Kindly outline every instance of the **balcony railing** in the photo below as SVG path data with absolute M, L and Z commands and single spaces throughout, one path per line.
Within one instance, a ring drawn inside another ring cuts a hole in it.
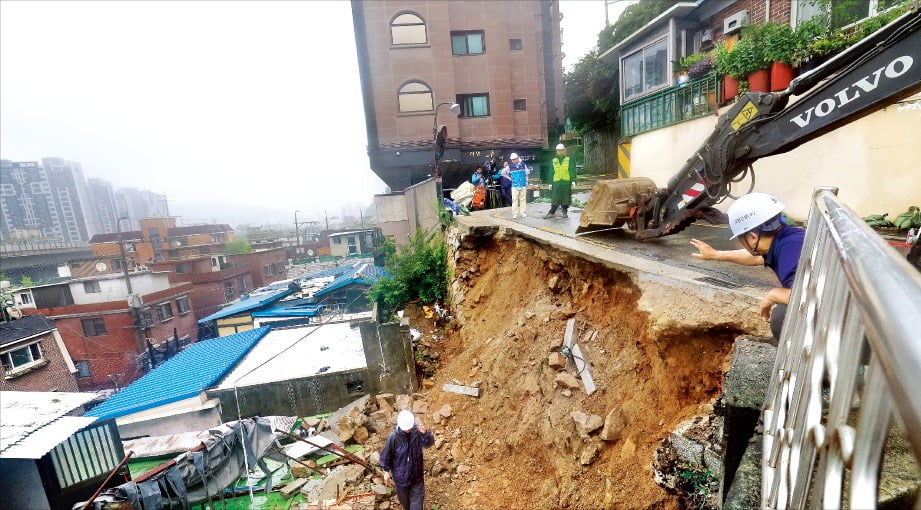
M 628 137 L 716 113 L 720 100 L 719 79 L 714 73 L 696 80 L 688 82 L 680 86 L 661 91 L 621 106 L 621 137 Z

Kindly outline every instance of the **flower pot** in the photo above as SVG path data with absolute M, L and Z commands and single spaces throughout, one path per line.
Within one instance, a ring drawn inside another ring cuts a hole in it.
M 723 90 L 722 97 L 724 101 L 728 101 L 732 99 L 738 95 L 738 80 L 728 74 L 723 76 L 723 83 L 722 81 Z
M 748 75 L 749 90 L 751 92 L 768 92 L 770 87 L 770 73 L 768 69 L 763 69 L 750 74 Z
M 784 90 L 788 87 L 794 76 L 793 68 L 789 64 L 781 62 L 773 62 L 770 71 L 770 91 L 774 92 Z

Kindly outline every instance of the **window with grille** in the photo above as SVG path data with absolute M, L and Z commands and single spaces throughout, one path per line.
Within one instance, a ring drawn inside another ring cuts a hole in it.
M 170 320 L 173 316 L 173 312 L 172 307 L 170 302 L 162 303 L 157 306 L 157 311 L 158 319 L 163 322 Z

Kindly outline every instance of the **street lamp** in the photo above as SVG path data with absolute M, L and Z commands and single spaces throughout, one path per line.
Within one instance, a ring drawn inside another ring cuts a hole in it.
M 302 244 L 300 242 L 299 229 L 299 225 L 297 217 L 298 212 L 301 212 L 297 209 L 294 214 L 294 219 L 296 238 L 296 244 L 298 245 Z
M 445 127 L 439 132 L 437 121 L 438 108 L 444 105 L 450 105 L 449 110 L 457 117 L 460 113 L 460 105 L 452 102 L 441 102 L 434 108 L 433 123 L 433 169 L 435 177 L 440 177 L 440 172 L 438 167 L 439 149 L 443 150 L 447 137 L 447 128 Z

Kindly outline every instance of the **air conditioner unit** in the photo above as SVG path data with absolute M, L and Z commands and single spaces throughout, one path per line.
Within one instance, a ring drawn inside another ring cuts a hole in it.
M 744 26 L 749 24 L 749 11 L 746 10 L 740 11 L 724 19 L 723 33 L 726 35 L 732 34 L 737 32 Z
M 701 45 L 708 43 L 713 41 L 712 30 L 710 29 L 706 29 L 701 31 L 700 36 L 700 41 Z

